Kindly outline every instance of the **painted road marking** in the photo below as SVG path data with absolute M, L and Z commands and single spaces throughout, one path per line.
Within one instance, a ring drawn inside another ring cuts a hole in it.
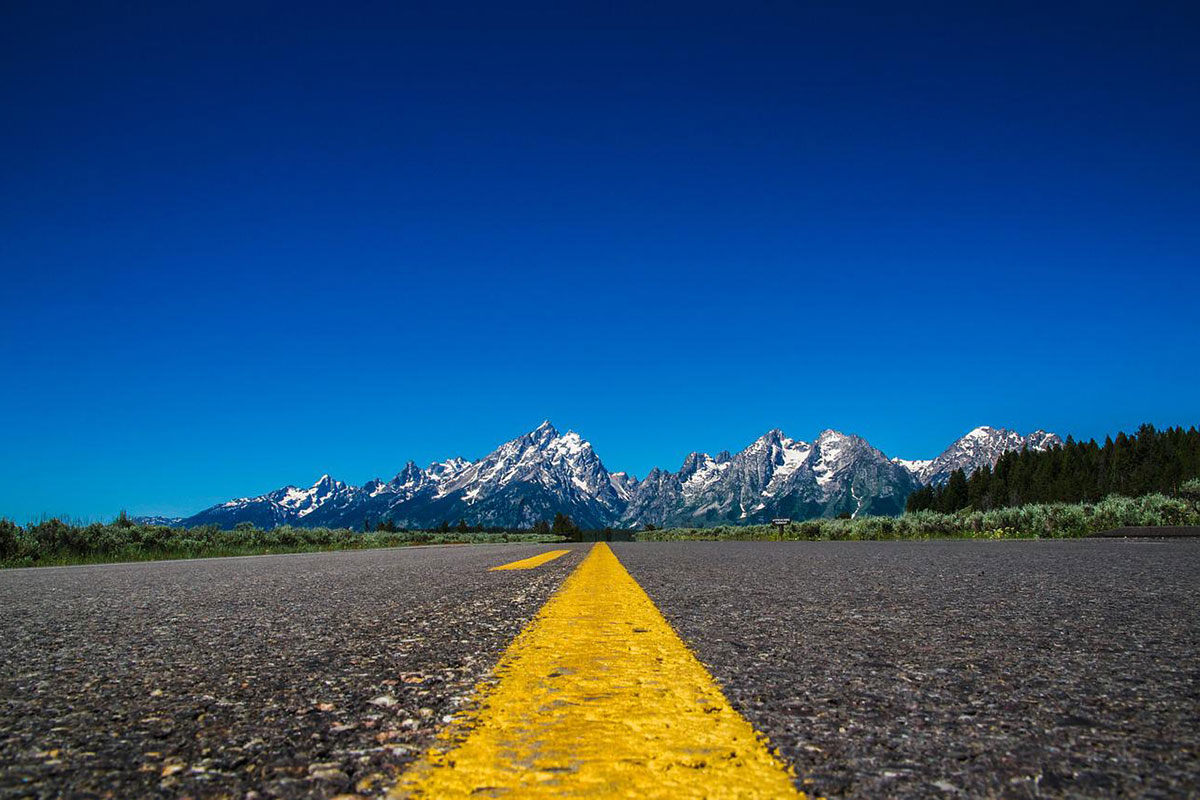
M 605 543 L 598 543 L 500 658 L 493 681 L 477 688 L 475 709 L 460 716 L 429 751 L 409 768 L 392 792 L 392 798 L 569 797 L 680 798 L 804 798 L 793 786 L 791 771 L 768 751 L 765 740 L 731 707 L 714 681 Z
M 569 550 L 553 550 L 532 557 L 491 568 L 492 571 L 503 570 L 516 570 L 531 569 L 558 558 L 570 552 Z

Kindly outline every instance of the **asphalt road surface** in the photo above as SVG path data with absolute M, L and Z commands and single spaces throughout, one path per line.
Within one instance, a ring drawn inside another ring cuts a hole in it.
M 795 768 L 798 786 L 829 797 L 1193 797 L 1200 794 L 1200 540 L 1054 542 L 754 543 L 614 543 L 615 554 L 722 686 L 729 700 Z M 320 797 L 385 794 L 560 583 L 584 559 L 588 545 L 529 570 L 491 571 L 490 567 L 556 548 L 516 545 L 426 548 L 0 572 L 0 797 Z
M 1144 540 L 645 544 L 613 546 L 618 556 L 721 684 L 730 700 L 820 792 L 830 797 L 1195 797 L 1200 794 L 1200 539 L 1166 541 Z

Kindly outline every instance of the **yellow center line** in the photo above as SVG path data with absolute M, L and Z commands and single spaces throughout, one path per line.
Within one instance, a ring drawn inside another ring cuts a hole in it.
M 563 549 L 550 551 L 531 557 L 491 568 L 492 571 L 501 570 L 516 570 L 531 569 L 558 558 L 570 552 L 571 551 Z
M 473 710 L 460 715 L 425 755 L 412 764 L 392 792 L 392 798 L 568 797 L 665 798 L 805 798 L 793 785 L 793 773 L 768 750 L 766 741 L 729 704 L 712 677 L 689 650 L 607 545 L 599 542 L 502 655 L 493 681 L 477 686 Z

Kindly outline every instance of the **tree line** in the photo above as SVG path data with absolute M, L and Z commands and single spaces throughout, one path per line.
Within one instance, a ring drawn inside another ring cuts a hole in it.
M 1095 502 L 1110 495 L 1137 497 L 1154 493 L 1177 495 L 1183 483 L 1200 476 L 1200 431 L 1194 426 L 1188 429 L 1177 427 L 1158 430 L 1151 424 L 1143 424 L 1135 434 L 1118 433 L 1116 437 L 1106 437 L 1103 446 L 1093 440 L 1078 442 L 1069 436 L 1064 443 L 1042 451 L 1024 449 L 1003 454 L 993 468 L 985 466 L 968 475 L 961 469 L 955 470 L 944 485 L 926 486 L 909 495 L 906 507 L 907 512 L 928 511 L 951 513 L 966 509 L 982 511 L 1038 503 L 1070 503 Z

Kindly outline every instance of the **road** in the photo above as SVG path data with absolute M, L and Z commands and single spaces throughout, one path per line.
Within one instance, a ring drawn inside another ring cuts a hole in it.
M 1200 789 L 1200 540 L 770 543 L 617 546 L 618 556 L 725 688 L 730 699 L 820 791 L 831 797 L 1003 796 L 1007 797 L 1196 796 Z
M 720 686 L 731 707 L 772 743 L 800 789 L 830 797 L 967 797 L 1196 796 L 1200 778 L 1200 540 L 1109 540 L 1056 542 L 739 543 L 617 543 L 611 551 L 649 598 Z M 424 753 L 554 591 L 589 558 L 590 545 L 425 548 L 0 572 L 0 797 L 321 797 L 386 794 Z M 570 552 L 528 569 L 490 569 L 556 548 Z

